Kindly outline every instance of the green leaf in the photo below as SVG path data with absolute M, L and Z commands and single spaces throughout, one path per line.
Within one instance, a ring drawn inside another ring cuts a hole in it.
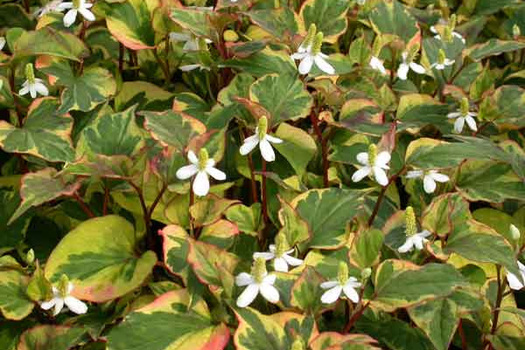
M 145 117 L 145 127 L 151 134 L 154 139 L 158 140 L 161 144 L 170 145 L 181 151 L 185 149 L 191 139 L 195 136 L 203 134 L 206 130 L 206 127 L 202 123 L 195 119 L 186 115 L 170 111 L 160 113 L 154 112 L 141 112 Z
M 427 335 L 437 350 L 447 350 L 457 327 L 459 322 L 458 310 L 455 302 L 446 298 L 433 300 L 418 306 L 409 309 L 409 313 L 411 318 Z
M 519 350 L 525 348 L 525 339 L 522 337 L 517 337 L 505 335 L 489 335 L 488 338 L 495 350 Z
M 288 203 L 281 198 L 279 198 L 281 205 L 281 209 L 278 213 L 279 220 L 282 226 L 281 230 L 278 232 L 283 234 L 287 239 L 287 243 L 292 247 L 299 243 L 303 242 L 309 239 L 310 237 L 309 227 L 305 220 L 301 218 L 296 210 Z
M 510 272 L 519 276 L 519 273 L 514 255 L 513 249 L 509 243 L 500 235 L 490 227 L 473 220 L 468 220 L 461 230 L 457 230 L 448 237 L 446 245 L 443 250 L 445 254 L 455 253 L 474 261 L 501 264 Z
M 406 307 L 417 304 L 425 300 L 435 299 L 441 297 L 449 295 L 457 288 L 463 286 L 465 282 L 461 274 L 452 265 L 430 263 L 421 267 L 404 261 L 396 260 L 386 260 L 378 267 L 375 278 L 375 289 L 376 297 L 371 302 L 371 304 L 387 312 L 390 312 L 401 307 Z
M 525 126 L 525 122 L 522 117 L 525 112 L 525 90 L 518 86 L 504 85 L 495 90 L 494 92 L 487 96 L 485 98 L 480 106 L 479 117 L 484 120 L 493 120 L 499 124 L 513 124 L 518 127 L 522 127 Z
M 449 193 L 434 198 L 429 206 L 427 207 L 422 216 L 422 228 L 427 230 L 441 237 L 445 237 L 455 232 L 463 230 L 465 227 L 465 222 L 472 217 L 469 210 L 469 203 L 457 193 Z
M 17 320 L 21 320 L 30 314 L 34 307 L 34 303 L 29 298 L 26 293 L 26 289 L 29 282 L 29 277 L 17 270 L 0 270 L 0 310 L 6 319 Z
M 369 13 L 370 21 L 375 32 L 380 35 L 389 34 L 396 35 L 406 43 L 408 43 L 413 40 L 415 36 L 419 34 L 419 28 L 416 21 L 413 16 L 406 11 L 404 6 L 399 1 L 394 1 L 390 2 L 379 2 L 377 6 Z
M 199 200 L 195 204 L 191 206 L 190 211 L 191 216 L 194 220 L 194 225 L 197 227 L 208 225 L 213 223 L 219 220 L 226 210 L 233 205 L 240 204 L 239 201 L 234 200 L 230 200 L 211 195 Z
M 344 349 L 345 350 L 380 350 L 376 340 L 365 334 L 358 334 L 354 333 L 350 334 L 343 334 L 336 332 L 322 332 L 309 344 L 309 349 L 314 350 Z
M 85 329 L 78 327 L 73 327 L 53 325 L 39 325 L 24 332 L 20 338 L 17 350 L 38 350 L 42 349 L 51 350 L 60 350 L 69 349 L 81 342 L 81 336 L 85 333 Z
M 20 204 L 21 200 L 18 191 L 13 188 L 7 187 L 0 187 L 0 249 L 11 248 L 15 248 L 24 239 L 31 217 L 27 215 L 20 217 L 9 224 L 8 223 L 10 219 Z
M 31 30 L 34 26 L 34 22 L 32 16 L 24 11 L 21 5 L 13 3 L 9 4 L 2 4 L 0 7 L 0 27 L 9 28 L 23 28 L 27 30 Z
M 171 106 L 171 99 L 173 98 L 173 94 L 151 83 L 144 81 L 127 81 L 123 83 L 119 92 L 115 97 L 114 102 L 116 111 L 121 111 L 128 108 L 139 100 L 139 105 L 138 110 L 147 110 L 154 106 L 166 104 Z
M 111 9 L 109 13 L 106 17 L 107 28 L 116 39 L 128 48 L 133 50 L 150 49 L 155 46 L 155 32 L 153 26 L 153 13 L 159 6 L 159 2 L 154 0 L 129 0 L 129 1 L 111 4 Z
M 29 154 L 46 159 L 51 162 L 70 162 L 74 160 L 74 151 L 72 141 L 70 136 L 73 125 L 73 119 L 68 115 L 60 113 L 56 113 L 59 104 L 57 100 L 52 98 L 42 98 L 34 101 L 29 108 L 28 114 L 21 128 L 18 128 L 4 121 L 0 121 L 0 145 L 4 151 L 12 153 L 18 153 Z
M 274 51 L 268 48 L 255 53 L 246 58 L 237 58 L 229 60 L 224 63 L 224 67 L 228 67 L 241 70 L 254 76 L 259 77 L 274 73 L 284 75 L 293 76 L 297 75 L 297 69 L 293 61 L 288 54 L 282 51 Z
M 321 0 L 307 0 L 302 4 L 300 15 L 303 19 L 305 28 L 309 28 L 311 24 L 315 24 L 318 32 L 322 32 L 324 36 L 324 40 L 332 43 L 336 42 L 338 37 L 345 32 L 347 25 L 346 13 L 349 7 L 349 2 L 344 0 L 335 0 L 328 2 Z
M 140 286 L 149 275 L 156 261 L 156 254 L 150 250 L 140 256 L 136 255 L 136 236 L 134 227 L 124 218 L 114 215 L 85 220 L 64 237 L 50 255 L 45 267 L 45 275 L 52 282 L 57 282 L 64 273 L 75 286 L 72 294 L 78 298 L 96 302 L 108 301 L 119 297 Z
M 175 291 L 170 291 L 156 298 L 153 302 L 130 313 L 121 324 L 111 330 L 108 336 L 108 350 L 129 350 L 133 349 L 166 350 L 172 349 L 183 350 L 198 350 L 215 349 L 220 350 L 225 348 L 229 341 L 230 335 L 229 329 L 223 324 L 214 324 L 206 304 L 203 300 L 192 301 L 192 297 L 185 289 Z
M 56 84 L 64 87 L 61 97 L 62 103 L 57 113 L 65 113 L 71 110 L 76 110 L 86 112 L 93 110 L 99 104 L 106 101 L 116 93 L 116 84 L 115 80 L 110 72 L 104 68 L 91 66 L 84 69 L 80 76 L 75 75 L 68 61 L 53 59 L 46 57 L 38 60 L 38 67 L 43 72 L 57 78 Z
M 359 233 L 355 239 L 354 243 L 350 252 L 350 258 L 361 268 L 366 268 L 375 264 L 378 260 L 380 256 L 380 251 L 383 244 L 384 237 L 382 231 L 375 229 L 372 229 Z
M 29 298 L 34 301 L 45 301 L 50 300 L 53 296 L 52 289 L 52 285 L 45 277 L 44 272 L 37 260 L 35 271 L 28 284 L 26 292 Z
M 210 19 L 215 16 L 213 12 L 204 10 L 183 8 L 172 8 L 170 16 L 172 20 L 185 29 L 191 31 L 194 35 L 212 38 L 213 29 L 211 25 Z
M 511 216 L 501 211 L 491 208 L 481 208 L 476 210 L 472 214 L 473 218 L 477 221 L 489 226 L 495 230 L 500 234 L 508 240 L 506 241 L 512 242 L 515 240 L 512 236 L 510 232 L 510 225 L 514 224 L 522 233 L 524 228 L 519 222 Z
M 254 236 L 256 236 L 260 229 L 262 224 L 261 205 L 260 203 L 254 203 L 249 207 L 241 204 L 232 206 L 226 210 L 225 214 L 226 218 L 230 221 L 236 224 L 240 232 Z
M 308 314 L 314 315 L 326 306 L 321 303 L 321 296 L 324 291 L 319 285 L 325 280 L 316 272 L 314 268 L 307 266 L 293 285 L 291 293 L 291 305 L 298 308 Z
M 286 158 L 297 174 L 301 178 L 306 172 L 307 167 L 317 151 L 317 146 L 315 141 L 308 133 L 301 129 L 290 125 L 286 123 L 281 123 L 274 135 L 284 141 L 283 143 L 274 145 L 277 150 Z
M 358 209 L 361 205 L 362 194 L 358 191 L 331 188 L 322 190 L 311 190 L 304 193 L 295 198 L 292 204 L 296 211 L 309 226 L 311 234 L 311 239 L 308 245 L 313 248 L 334 248 L 341 245 L 344 241 L 346 229 L 347 225 L 357 213 Z
M 69 196 L 76 192 L 80 186 L 78 182 L 68 183 L 68 180 L 59 175 L 54 168 L 45 168 L 36 172 L 27 174 L 22 177 L 22 184 L 20 194 L 22 201 L 17 209 L 10 219 L 8 225 L 12 223 L 23 214 L 31 207 L 37 206 L 62 196 Z
M 496 39 L 491 39 L 481 44 L 477 44 L 471 47 L 467 50 L 465 54 L 475 61 L 479 61 L 491 56 L 499 55 L 506 52 L 510 52 L 518 50 L 525 48 L 525 43 L 520 42 L 516 41 L 507 41 Z
M 258 103 L 267 110 L 270 114 L 269 118 L 271 122 L 271 126 L 275 126 L 286 120 L 295 120 L 306 117 L 309 113 L 312 106 L 312 97 L 305 88 L 302 82 L 293 76 L 282 74 L 271 74 L 258 79 L 250 88 L 250 99 Z
M 471 160 L 463 163 L 456 185 L 463 196 L 472 201 L 482 200 L 483 201 L 500 203 L 507 199 L 515 199 L 520 200 L 525 198 L 525 187 L 521 178 L 516 175 L 511 165 L 497 162 L 480 160 L 480 161 Z M 481 152 L 479 155 L 484 156 Z
M 397 110 L 397 118 L 407 123 L 424 126 L 430 124 L 441 125 L 445 125 L 449 122 L 446 117 L 449 108 L 444 104 L 440 103 L 430 96 L 429 95 L 413 94 L 410 94 L 401 96 Z
M 250 11 L 246 13 L 254 23 L 255 23 L 281 41 L 285 38 L 292 38 L 299 30 L 296 15 L 289 7 L 282 7 L 275 9 L 266 9 Z
M 58 31 L 47 26 L 39 30 L 24 32 L 16 41 L 14 48 L 14 53 L 16 57 L 20 58 L 28 56 L 46 55 L 68 59 L 78 61 L 83 57 L 88 55 L 88 51 L 84 43 L 74 35 L 63 31 Z

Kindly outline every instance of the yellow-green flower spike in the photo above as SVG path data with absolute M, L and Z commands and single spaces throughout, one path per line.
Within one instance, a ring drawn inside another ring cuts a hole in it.
M 263 116 L 259 119 L 258 124 L 258 136 L 259 140 L 261 140 L 266 136 L 267 132 L 268 124 L 268 120 L 266 116 Z
M 444 64 L 446 59 L 446 54 L 444 50 L 442 49 L 440 49 L 438 53 L 438 63 L 440 64 Z
M 338 274 L 337 279 L 339 283 L 339 284 L 344 285 L 348 280 L 348 265 L 344 262 L 340 262 L 339 265 L 338 270 Z
M 80 6 L 80 0 L 73 0 L 72 3 L 73 3 L 73 7 L 74 9 L 78 9 Z
M 313 22 L 310 26 L 306 36 L 302 44 L 303 47 L 306 48 L 312 44 L 317 32 L 317 29 L 315 24 Z
M 199 170 L 204 170 L 206 167 L 207 163 L 209 159 L 209 155 L 206 149 L 205 148 L 201 148 L 199 154 Z
M 323 41 L 324 36 L 322 32 L 320 32 L 316 34 L 312 47 L 312 53 L 314 56 L 320 53 Z
M 521 36 L 521 32 L 520 27 L 516 24 L 514 24 L 512 30 L 514 39 L 516 39 L 520 37 Z
M 416 217 L 413 208 L 410 206 L 408 206 L 405 211 L 405 223 L 406 229 L 405 227 L 405 232 L 407 236 L 411 236 L 417 233 Z
M 452 14 L 450 17 L 449 22 L 449 28 L 452 30 L 454 30 L 456 26 L 457 22 L 457 18 L 456 14 Z
M 413 44 L 415 45 L 411 45 L 408 51 L 408 58 L 407 56 L 408 61 L 413 61 L 416 57 L 420 47 L 419 48 L 419 44 Z
M 443 37 L 446 42 L 452 42 L 453 40 L 452 32 L 453 30 L 448 26 L 447 25 L 444 29 L 444 33 Z
M 266 266 L 266 262 L 263 258 L 259 257 L 260 258 L 256 258 L 252 267 L 252 276 L 256 282 L 257 283 L 262 283 L 263 280 L 267 273 Z
M 276 236 L 275 241 L 275 245 L 276 251 L 275 253 L 277 257 L 282 257 L 282 256 L 288 249 L 288 245 L 287 240 L 284 234 L 280 233 Z
M 303 340 L 299 338 L 297 338 L 293 343 L 291 349 L 292 350 L 305 350 L 305 346 Z
M 58 289 L 60 294 L 64 299 L 68 294 L 68 288 L 69 280 L 68 278 L 64 273 L 59 280 Z
M 25 72 L 26 78 L 30 85 L 35 83 L 35 77 L 34 73 L 33 64 L 32 63 L 28 63 L 27 65 L 26 63 Z
M 375 162 L 377 155 L 377 146 L 374 144 L 370 144 L 368 150 L 369 164 L 371 165 L 375 164 Z
M 466 97 L 462 98 L 460 105 L 460 113 L 463 115 L 461 116 L 466 116 L 469 112 L 469 101 Z

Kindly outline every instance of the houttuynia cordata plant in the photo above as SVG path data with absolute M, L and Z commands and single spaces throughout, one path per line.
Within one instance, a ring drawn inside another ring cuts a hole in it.
M 524 350 L 525 346 L 525 90 L 525 2 L 513 0 L 0 0 L 0 350 L 450 350 Z

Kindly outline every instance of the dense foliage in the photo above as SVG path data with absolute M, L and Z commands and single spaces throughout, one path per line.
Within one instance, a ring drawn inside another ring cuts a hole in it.
M 0 313 L 0 350 L 97 350 L 269 350 L 376 349 L 415 350 L 478 349 L 525 350 L 525 302 L 522 292 L 525 280 L 525 200 L 525 2 L 517 0 L 214 0 L 22 0 L 0 0 Z

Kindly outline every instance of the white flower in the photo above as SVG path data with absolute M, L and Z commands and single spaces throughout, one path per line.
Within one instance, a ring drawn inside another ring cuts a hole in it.
M 265 260 L 273 260 L 273 265 L 275 270 L 281 272 L 288 272 L 288 265 L 294 266 L 298 266 L 302 264 L 303 260 L 288 255 L 294 252 L 294 249 L 286 250 L 286 244 L 287 246 L 286 237 L 282 234 L 278 234 L 276 238 L 276 244 L 269 245 L 269 252 L 257 252 L 253 254 L 253 259 L 261 258 Z
M 356 289 L 361 287 L 361 283 L 354 277 L 348 277 L 348 268 L 346 263 L 340 263 L 338 273 L 338 279 L 321 283 L 320 287 L 323 289 L 328 289 L 321 297 L 321 301 L 326 304 L 330 304 L 334 302 L 340 298 L 342 291 L 348 299 L 355 303 L 359 303 L 359 295 Z
M 384 151 L 377 154 L 377 148 L 373 143 L 369 147 L 369 152 L 362 152 L 357 155 L 357 161 L 363 166 L 352 175 L 352 181 L 357 182 L 361 181 L 363 178 L 372 174 L 376 182 L 385 187 L 388 183 L 388 178 L 385 170 L 388 170 L 389 168 L 388 164 L 391 158 L 390 154 L 388 152 Z
M 375 70 L 379 71 L 382 75 L 386 75 L 387 73 L 382 60 L 375 56 L 372 56 L 369 63 L 370 67 L 374 70 Z
M 266 130 L 268 125 L 267 118 L 264 116 L 259 119 L 259 124 L 255 130 L 255 134 L 245 139 L 243 144 L 240 148 L 240 155 L 246 155 L 249 153 L 258 145 L 262 156 L 267 162 L 271 162 L 275 160 L 275 154 L 271 143 L 275 143 L 278 144 L 283 142 L 281 139 L 268 135 Z
M 252 270 L 252 275 L 245 272 L 239 274 L 235 280 L 237 286 L 247 286 L 239 296 L 236 303 L 238 307 L 246 307 L 252 303 L 259 293 L 268 301 L 272 303 L 277 303 L 280 299 L 278 290 L 273 286 L 276 280 L 276 275 L 266 273 L 265 260 L 261 258 L 256 258 Z
M 36 98 L 37 93 L 44 96 L 48 96 L 49 92 L 42 79 L 36 78 L 34 74 L 33 65 L 30 63 L 28 63 L 25 68 L 26 80 L 22 85 L 22 89 L 19 90 L 19 95 L 22 96 L 29 93 L 32 98 Z
M 515 290 L 519 290 L 523 288 L 524 288 L 523 280 L 525 280 L 525 265 L 524 265 L 519 261 L 517 261 L 517 262 L 519 269 L 521 280 L 515 275 L 509 272 L 507 272 L 507 280 L 511 289 Z
M 45 14 L 57 11 L 62 11 L 59 7 L 62 2 L 62 0 L 53 0 L 35 12 L 34 15 L 40 17 L 44 16 Z
M 223 172 L 215 168 L 215 160 L 209 159 L 207 151 L 203 148 L 200 151 L 199 157 L 196 156 L 194 152 L 190 150 L 188 153 L 188 159 L 191 164 L 186 166 L 184 166 L 177 170 L 176 177 L 181 180 L 185 180 L 195 175 L 196 174 L 192 187 L 194 193 L 198 196 L 206 196 L 210 189 L 210 185 L 208 175 L 217 180 L 222 181 L 226 179 L 226 174 Z
M 440 49 L 438 55 L 438 60 L 437 62 L 432 64 L 430 68 L 432 69 L 434 68 L 438 70 L 443 70 L 448 66 L 452 66 L 455 62 L 455 60 L 451 60 L 447 58 L 445 53 L 443 49 Z
M 4 37 L 0 37 L 0 50 L 2 50 L 6 43 L 6 39 Z
M 299 47 L 297 52 L 291 55 L 291 58 L 295 60 L 301 60 L 298 68 L 299 74 L 308 74 L 311 70 L 314 63 L 322 71 L 327 74 L 334 74 L 335 70 L 333 66 L 325 60 L 329 57 L 321 52 L 321 48 L 323 40 L 323 32 L 316 33 L 317 30 L 315 24 L 312 24 L 309 29 L 308 33 L 303 42 Z
M 64 26 L 69 27 L 76 21 L 77 14 L 79 13 L 83 16 L 85 20 L 90 21 L 95 21 L 95 15 L 89 10 L 93 5 L 92 3 L 88 3 L 84 0 L 77 0 L 72 2 L 65 2 L 58 5 L 58 8 L 60 11 L 69 10 L 65 15 L 63 19 Z
M 435 38 L 441 41 L 442 41 L 441 35 L 440 35 L 435 27 L 436 26 L 431 26 L 430 29 L 431 32 L 435 34 L 434 37 Z M 458 38 L 465 44 L 466 42 L 465 38 L 459 33 L 455 31 L 452 31 L 451 34 L 453 37 L 457 37 Z
M 408 55 L 407 51 L 402 53 L 402 59 L 403 61 L 400 65 L 397 72 L 397 76 L 402 80 L 406 80 L 409 69 L 419 74 L 424 74 L 426 71 L 424 67 L 412 61 L 407 61 Z
M 88 308 L 86 304 L 78 299 L 70 295 L 70 294 L 73 289 L 73 284 L 68 282 L 65 289 L 65 293 L 62 293 L 59 288 L 52 286 L 53 297 L 51 300 L 41 303 L 41 309 L 48 310 L 54 307 L 53 315 L 58 315 L 63 308 L 65 303 L 69 310 L 70 310 L 76 314 L 82 314 L 86 313 Z
M 182 71 L 186 72 L 191 71 L 197 69 L 210 71 L 210 68 L 202 65 L 200 64 L 190 64 L 188 65 L 184 65 L 179 67 Z
M 477 131 L 477 127 L 475 119 L 472 117 L 477 116 L 477 113 L 472 112 L 468 112 L 465 114 L 463 114 L 459 111 L 457 112 L 448 113 L 447 118 L 452 119 L 456 119 L 455 123 L 454 124 L 454 128 L 455 132 L 460 133 L 462 132 L 465 122 L 466 122 L 469 127 L 472 131 Z
M 186 52 L 191 51 L 196 51 L 200 50 L 201 46 L 200 38 L 190 33 L 171 32 L 169 35 L 171 41 L 180 41 L 185 43 L 182 50 Z M 212 42 L 210 39 L 204 38 L 203 41 L 204 44 L 208 44 Z
M 449 181 L 449 177 L 446 175 L 440 173 L 436 170 L 422 171 L 424 170 L 411 170 L 413 171 L 408 171 L 406 177 L 410 179 L 417 178 L 423 178 L 424 189 L 426 193 L 433 193 L 436 188 L 436 181 L 443 183 Z
M 415 248 L 419 250 L 423 249 L 424 244 L 429 240 L 425 239 L 432 234 L 427 230 L 422 231 L 406 237 L 406 240 L 404 244 L 397 249 L 401 253 L 405 253 L 411 251 Z

